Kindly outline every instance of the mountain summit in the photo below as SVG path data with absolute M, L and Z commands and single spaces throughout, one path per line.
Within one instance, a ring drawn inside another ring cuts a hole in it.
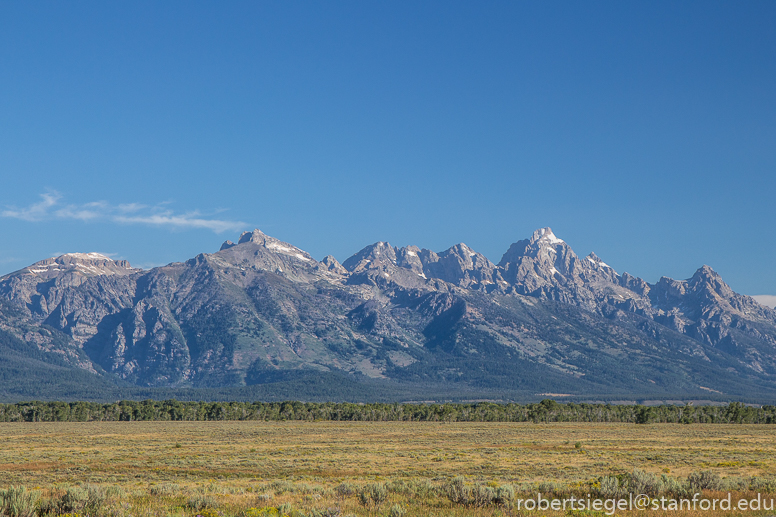
M 394 399 L 412 392 L 418 397 L 528 399 L 549 391 L 596 399 L 745 397 L 776 401 L 776 311 L 734 292 L 709 266 L 703 266 L 688 280 L 661 278 L 655 285 L 626 273 L 619 274 L 593 252 L 582 258 L 547 227 L 511 245 L 497 265 L 462 242 L 438 253 L 418 246 L 395 247 L 384 240 L 367 246 L 340 264 L 332 255 L 317 261 L 306 251 L 256 230 L 242 233 L 236 242 L 226 241 L 219 251 L 145 271 L 96 253 L 68 254 L 45 260 L 0 278 L 0 380 L 0 391 L 12 389 L 15 377 L 62 367 L 104 384 L 170 389 L 275 386 L 287 398 L 314 396 L 310 386 L 324 386 L 329 398 Z M 34 364 L 17 354 L 21 350 L 38 358 Z

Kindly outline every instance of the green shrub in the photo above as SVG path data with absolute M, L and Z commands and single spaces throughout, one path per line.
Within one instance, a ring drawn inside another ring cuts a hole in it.
M 689 475 L 687 481 L 691 490 L 702 490 L 706 489 L 711 490 L 719 490 L 721 487 L 721 480 L 719 475 L 711 471 L 705 470 L 707 471 L 694 472 Z
M 84 489 L 86 492 L 86 502 L 83 507 L 82 511 L 88 515 L 94 515 L 99 514 L 105 505 L 107 497 L 105 488 L 97 485 L 85 485 Z
M 79 487 L 70 487 L 66 489 L 64 494 L 60 496 L 56 504 L 57 513 L 79 513 L 83 511 L 88 501 L 89 497 L 88 491 Z
M 180 491 L 180 486 L 176 484 L 172 483 L 164 483 L 166 484 L 156 485 L 149 488 L 149 493 L 154 496 L 168 496 L 177 495 Z
M 300 490 L 291 482 L 286 480 L 280 480 L 270 483 L 270 489 L 274 491 L 276 495 L 281 495 L 285 493 L 295 493 Z
M 192 509 L 198 511 L 208 508 L 214 509 L 218 507 L 218 503 L 213 497 L 199 495 L 188 499 L 187 506 Z
M 550 495 L 554 494 L 559 491 L 560 487 L 554 482 L 545 481 L 540 483 L 537 488 L 538 492 L 546 495 Z
M 466 485 L 464 478 L 459 476 L 449 482 L 446 488 L 446 495 L 453 503 L 468 507 L 484 507 L 493 504 L 496 500 L 496 493 L 493 488 L 480 484 L 470 486 Z
M 610 499 L 619 497 L 622 493 L 619 485 L 619 481 L 617 477 L 608 476 L 604 476 L 599 479 L 598 494 L 603 498 Z
M 661 481 L 663 492 L 669 494 L 676 496 L 681 496 L 685 494 L 686 490 L 684 486 L 675 478 L 662 473 L 661 477 Z
M 346 497 L 353 495 L 356 491 L 355 487 L 348 483 L 344 482 L 335 487 L 335 492 L 339 497 L 344 499 Z
M 643 494 L 651 496 L 658 496 L 663 490 L 661 479 L 655 475 L 651 474 L 639 469 L 634 469 L 632 473 L 629 475 L 627 487 L 628 491 L 634 495 Z
M 735 476 L 733 477 L 728 477 L 721 480 L 720 486 L 721 490 L 728 491 L 748 491 L 750 484 L 750 480 L 745 478 Z
M 126 491 L 120 486 L 110 486 L 106 488 L 106 497 L 122 498 L 126 495 Z
M 515 493 L 514 487 L 510 485 L 502 485 L 496 488 L 494 502 L 497 505 L 508 509 L 512 508 L 514 503 Z
M 32 517 L 35 515 L 36 505 L 39 499 L 38 492 L 28 491 L 23 487 L 13 487 L 5 490 L 0 490 L 0 515 L 11 517 Z
M 755 476 L 751 478 L 749 487 L 753 491 L 764 493 L 772 493 L 776 492 L 776 479 L 769 479 Z
M 406 515 L 407 511 L 403 506 L 396 504 L 390 508 L 390 509 L 388 513 L 388 517 L 403 517 Z
M 407 494 L 411 492 L 411 487 L 409 483 L 402 479 L 394 480 L 387 483 L 386 487 L 390 493 L 399 494 Z
M 371 483 L 358 490 L 358 498 L 360 503 L 365 507 L 379 506 L 387 499 L 388 491 L 384 483 Z

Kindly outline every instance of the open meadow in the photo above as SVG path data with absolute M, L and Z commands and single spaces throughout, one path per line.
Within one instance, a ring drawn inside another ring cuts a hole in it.
M 732 490 L 739 494 L 772 494 L 776 488 L 776 428 L 769 425 L 656 424 L 650 425 L 576 423 L 300 422 L 227 421 L 223 422 L 152 422 L 0 423 L 0 488 L 25 487 L 7 492 L 5 497 L 36 498 L 38 514 L 222 516 L 295 515 L 512 515 L 526 512 L 513 504 L 522 494 L 621 496 L 632 490 L 652 496 L 690 494 L 696 489 L 712 495 Z M 747 515 L 770 514 L 761 510 Z

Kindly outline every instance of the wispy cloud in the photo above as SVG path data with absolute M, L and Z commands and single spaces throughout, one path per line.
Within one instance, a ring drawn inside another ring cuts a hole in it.
M 241 221 L 217 219 L 197 211 L 178 213 L 163 205 L 148 205 L 137 203 L 128 203 L 113 205 L 104 201 L 97 201 L 81 204 L 64 203 L 62 195 L 54 190 L 40 195 L 41 200 L 26 207 L 8 207 L 0 212 L 0 216 L 33 222 L 57 220 L 76 220 L 86 222 L 112 222 L 122 224 L 140 224 L 178 229 L 197 228 L 208 229 L 218 233 L 245 229 L 248 225 Z
M 12 207 L 0 213 L 3 217 L 9 217 L 29 221 L 40 221 L 45 220 L 50 213 L 52 208 L 56 206 L 61 196 L 57 193 L 47 193 L 41 195 L 42 200 L 25 208 L 19 209 Z
M 191 212 L 183 214 L 176 214 L 171 211 L 167 211 L 159 213 L 144 215 L 127 216 L 125 215 L 114 216 L 116 222 L 132 224 L 135 223 L 152 225 L 157 226 L 166 226 L 184 228 L 202 228 L 209 229 L 217 233 L 229 231 L 235 231 L 246 228 L 246 224 L 238 221 L 231 221 L 225 220 L 204 218 L 197 212 Z

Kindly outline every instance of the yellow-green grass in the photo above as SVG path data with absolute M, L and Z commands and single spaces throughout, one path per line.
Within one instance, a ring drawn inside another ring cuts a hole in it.
M 26 423 L 0 424 L 0 487 L 16 486 L 39 487 L 48 495 L 71 485 L 88 484 L 118 487 L 139 506 L 146 505 L 148 514 L 193 514 L 184 508 L 186 499 L 198 494 L 211 494 L 227 512 L 288 502 L 303 508 L 338 506 L 346 514 L 384 514 L 392 503 L 408 507 L 411 515 L 492 515 L 503 510 L 458 508 L 440 497 L 424 501 L 394 494 L 378 509 L 363 508 L 354 497 L 339 497 L 333 489 L 343 481 L 357 486 L 375 482 L 410 481 L 440 484 L 460 474 L 473 483 L 510 484 L 526 492 L 544 481 L 566 486 L 580 486 L 599 476 L 630 472 L 635 468 L 684 478 L 693 471 L 711 470 L 724 477 L 769 476 L 776 474 L 776 427 L 761 425 L 654 425 L 567 423 L 540 424 L 508 423 L 320 422 L 97 422 L 89 423 Z

